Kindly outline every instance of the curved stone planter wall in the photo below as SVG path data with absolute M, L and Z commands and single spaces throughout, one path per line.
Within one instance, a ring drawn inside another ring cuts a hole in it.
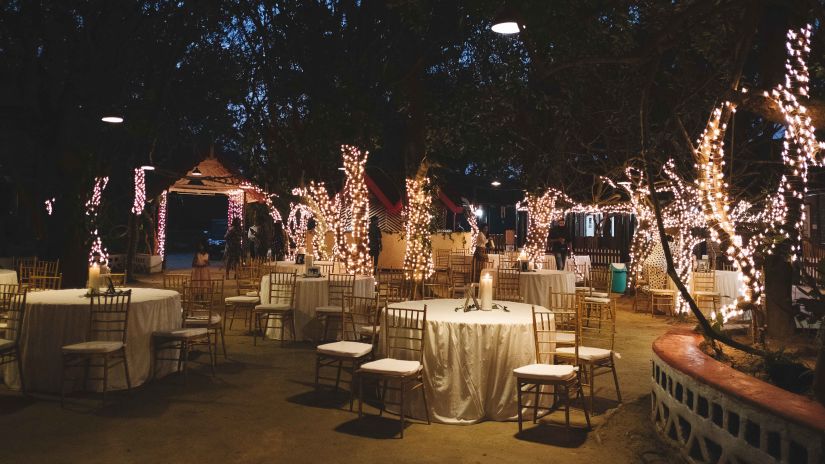
M 825 436 L 825 408 L 819 403 L 786 391 L 740 372 L 705 355 L 698 347 L 702 337 L 692 332 L 684 330 L 668 332 L 653 343 L 652 378 L 652 420 L 663 437 L 684 451 L 689 460 L 696 463 L 789 463 L 816 464 L 824 462 L 823 443 Z

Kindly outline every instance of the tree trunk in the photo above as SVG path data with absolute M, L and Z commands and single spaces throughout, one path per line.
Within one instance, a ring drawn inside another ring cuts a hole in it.
M 137 226 L 138 218 L 131 212 L 128 219 L 127 238 L 127 247 L 126 260 L 124 268 L 125 276 L 125 282 L 134 282 L 134 262 L 136 251 L 137 235 Z
M 766 260 L 765 267 L 765 285 L 766 315 L 767 335 L 775 339 L 784 339 L 794 333 L 793 311 L 791 307 L 791 293 L 793 273 L 791 266 L 785 259 L 776 255 L 769 255 Z

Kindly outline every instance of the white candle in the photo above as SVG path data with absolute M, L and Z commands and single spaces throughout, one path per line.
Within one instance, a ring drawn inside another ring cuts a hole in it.
M 489 274 L 485 274 L 481 277 L 480 286 L 480 291 L 479 289 L 481 309 L 486 310 L 492 310 L 492 295 L 493 291 L 492 286 L 492 276 Z
M 89 288 L 96 291 L 99 287 L 100 273 L 100 269 L 98 263 L 95 262 L 89 269 L 88 278 L 88 282 Z

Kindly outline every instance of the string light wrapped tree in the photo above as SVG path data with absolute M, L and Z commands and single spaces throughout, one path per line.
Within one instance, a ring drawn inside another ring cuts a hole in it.
M 478 238 L 479 233 L 478 220 L 478 216 L 477 216 L 479 209 L 472 204 L 465 204 L 464 207 L 465 216 L 470 227 L 471 231 L 471 239 L 470 250 L 475 250 Z
M 91 238 L 91 243 L 88 258 L 89 266 L 96 262 L 99 264 L 104 265 L 108 263 L 108 253 L 102 242 L 98 228 L 98 217 L 102 199 L 102 195 L 109 181 L 109 177 L 96 177 L 91 197 L 85 204 L 86 211 L 87 227 L 90 232 Z
M 351 239 L 347 247 L 344 261 L 347 272 L 353 272 L 359 275 L 372 275 L 373 268 L 370 253 L 369 232 L 369 195 L 365 178 L 365 169 L 369 151 L 362 152 L 354 146 L 344 145 L 341 148 L 346 179 L 344 191 L 349 200 L 350 220 L 352 231 Z
M 407 178 L 406 183 L 408 204 L 405 209 L 405 232 L 406 246 L 404 260 L 404 268 L 413 271 L 413 276 L 416 282 L 416 288 L 420 288 L 421 281 L 433 274 L 434 270 L 432 258 L 432 246 L 429 227 L 432 219 L 430 210 L 432 199 L 429 189 L 429 180 L 427 176 L 427 163 L 421 163 L 415 178 Z
M 310 181 L 309 186 L 296 188 L 291 192 L 296 196 L 300 196 L 311 212 L 315 222 L 313 242 L 314 258 L 326 260 L 338 255 L 338 234 L 341 233 L 339 208 L 337 202 L 329 196 L 326 186 L 323 182 Z M 335 235 L 331 252 L 326 245 L 326 234 L 331 231 Z
M 632 239 L 629 254 L 630 262 L 629 285 L 635 287 L 643 272 L 644 264 L 652 252 L 658 239 L 655 230 L 655 214 L 651 205 L 649 197 L 650 193 L 645 184 L 644 172 L 632 166 L 625 168 L 625 176 L 627 180 L 618 183 L 628 193 L 629 199 L 628 204 L 636 219 L 636 225 Z
M 525 245 L 525 251 L 530 261 L 535 262 L 542 260 L 545 253 L 549 231 L 553 220 L 558 214 L 555 208 L 559 192 L 554 189 L 548 189 L 541 195 L 526 193 L 524 200 L 519 206 L 526 204 L 528 215 L 528 224 L 527 239 Z
M 290 210 L 287 221 L 286 228 L 290 243 L 286 244 L 287 251 L 286 256 L 291 260 L 295 258 L 295 251 L 299 248 L 306 246 L 306 234 L 309 219 L 313 217 L 312 212 L 309 207 L 301 203 L 290 203 Z

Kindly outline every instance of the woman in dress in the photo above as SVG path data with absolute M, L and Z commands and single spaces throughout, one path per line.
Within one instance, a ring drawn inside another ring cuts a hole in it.
M 481 271 L 485 266 L 488 259 L 488 253 L 492 248 L 492 241 L 488 238 L 489 228 L 487 224 L 481 224 L 479 227 L 479 232 L 476 241 L 476 246 L 473 258 L 473 270 L 474 282 L 478 282 L 480 279 L 480 275 Z
M 193 258 L 192 265 L 191 281 L 193 287 L 203 289 L 208 288 L 210 280 L 209 265 L 209 256 L 206 244 L 204 240 L 200 240 L 196 246 L 196 252 Z
M 243 251 L 242 248 L 243 232 L 241 229 L 240 219 L 236 217 L 237 218 L 233 218 L 232 223 L 225 236 L 225 275 L 228 279 L 230 269 L 237 270 L 237 266 L 240 264 L 241 256 Z

